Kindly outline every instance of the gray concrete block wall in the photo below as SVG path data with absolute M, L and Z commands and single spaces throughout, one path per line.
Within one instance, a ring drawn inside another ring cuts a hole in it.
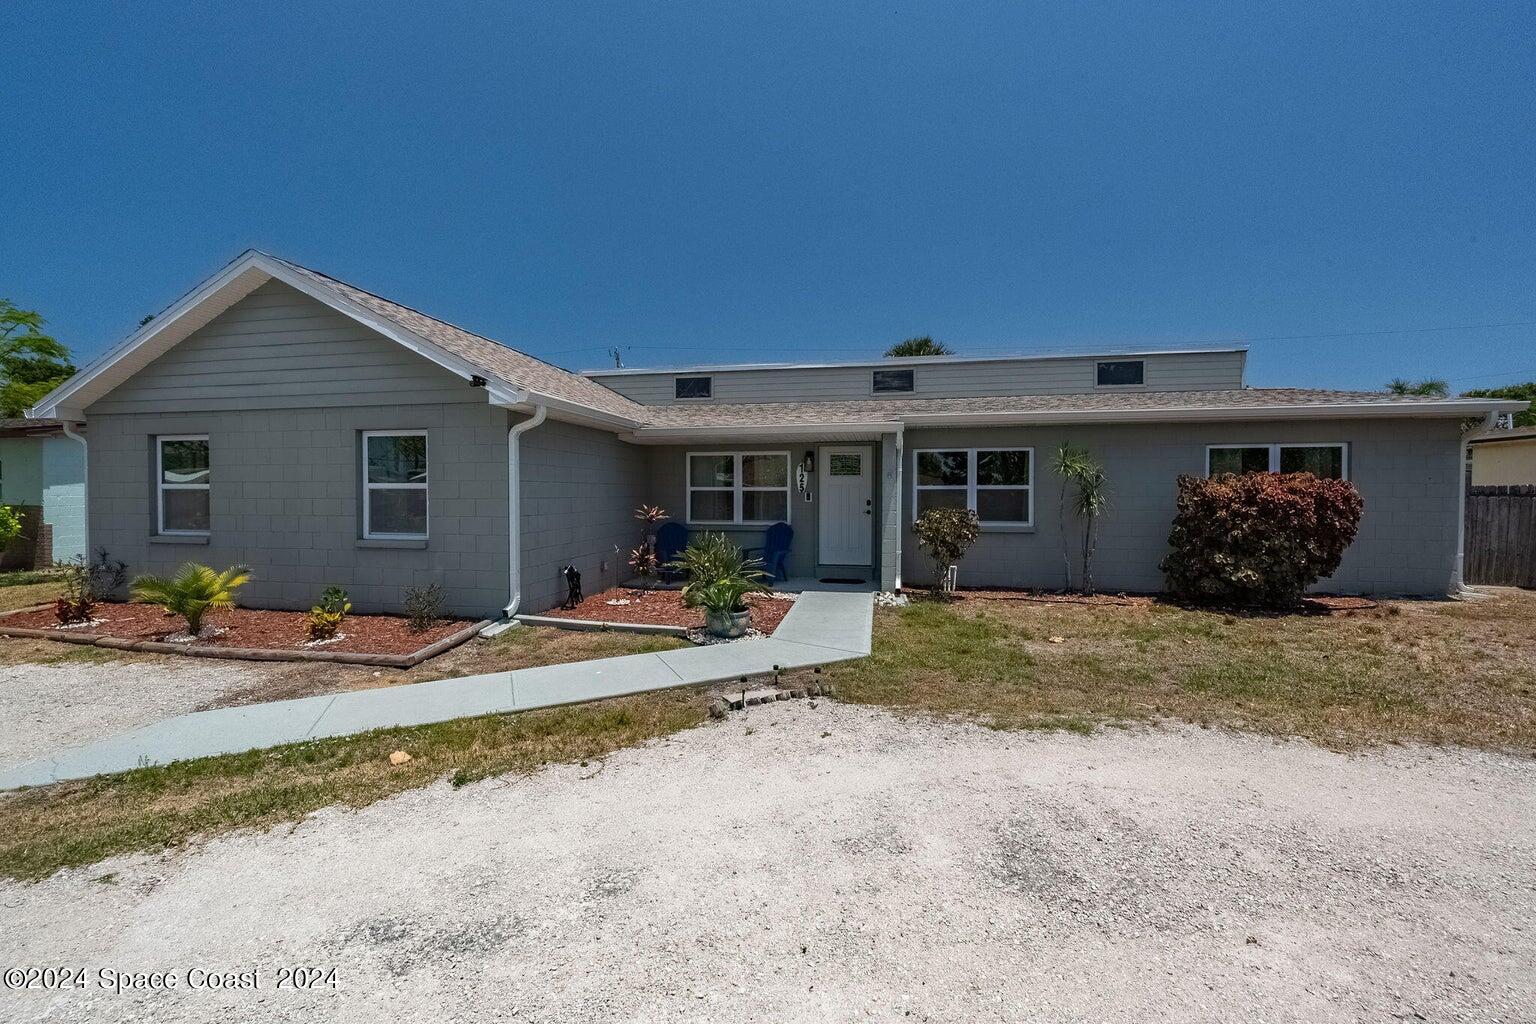
M 240 603 L 250 607 L 308 609 L 328 584 L 347 587 L 357 612 L 400 612 L 407 588 L 435 582 L 443 587 L 449 612 L 475 618 L 496 612 L 507 599 L 506 436 L 508 413 L 487 404 L 365 406 L 314 410 L 254 410 L 198 413 L 90 415 L 90 497 L 91 541 L 127 563 L 130 573 L 168 574 L 188 560 L 223 568 L 240 563 L 252 569 L 254 579 L 240 592 Z M 421 546 L 376 547 L 361 539 L 361 431 L 382 429 L 426 429 L 429 449 L 429 539 Z M 172 542 L 155 536 L 154 437 L 205 432 L 211 441 L 210 533 L 205 544 Z
M 582 573 L 584 593 L 591 595 L 631 577 L 628 555 L 640 543 L 643 525 L 632 517 L 637 505 L 651 503 L 647 448 L 627 444 L 609 432 L 552 420 L 521 434 L 522 611 L 539 612 L 561 603 L 567 590 L 559 569 L 571 563 Z
M 1237 443 L 1347 443 L 1350 447 L 1350 475 L 1365 500 L 1366 509 L 1356 541 L 1347 552 L 1338 573 L 1316 589 L 1352 593 L 1444 595 L 1452 583 L 1456 560 L 1459 488 L 1461 484 L 1459 422 L 1453 419 L 1315 420 L 1286 423 L 1231 423 L 907 430 L 905 434 L 902 555 L 904 584 L 927 583 L 934 573 L 912 534 L 914 451 L 948 447 L 1033 446 L 1035 460 L 1035 526 L 1030 532 L 984 532 L 960 566 L 961 585 L 1057 587 L 1063 584 L 1062 519 L 1057 510 L 1060 482 L 1048 469 L 1051 452 L 1064 441 L 1090 448 L 1105 464 L 1110 487 L 1110 508 L 1102 519 L 1094 566 L 1097 585 L 1104 590 L 1159 591 L 1165 584 L 1158 565 L 1166 553 L 1179 475 L 1204 473 L 1206 445 Z M 1076 579 L 1080 523 L 1070 519 L 1067 524 Z
M 790 442 L 759 444 L 699 444 L 684 446 L 655 446 L 649 448 L 650 503 L 662 505 L 677 521 L 687 524 L 687 479 L 686 460 L 689 452 L 716 452 L 789 451 L 791 476 L 807 450 L 815 452 L 817 469 L 811 478 L 811 501 L 807 501 L 791 486 L 789 523 L 795 531 L 788 564 L 791 577 L 811 578 L 830 573 L 844 576 L 851 570 L 879 573 L 882 545 L 881 516 L 871 516 L 873 565 L 856 567 L 820 565 L 818 552 L 820 479 L 827 469 L 823 446 L 862 446 L 869 450 L 872 460 L 872 507 L 883 508 L 882 442 L 878 441 L 825 441 L 801 438 Z M 765 527 L 689 526 L 690 536 L 705 532 L 721 532 L 743 548 L 758 547 L 764 543 Z

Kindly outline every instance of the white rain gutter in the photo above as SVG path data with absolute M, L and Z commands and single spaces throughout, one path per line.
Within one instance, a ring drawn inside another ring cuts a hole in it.
M 1465 558 L 1466 506 L 1470 452 L 1469 440 L 1497 427 L 1500 413 L 1497 409 L 1486 413 L 1483 419 L 1476 427 L 1463 431 L 1460 446 L 1456 480 L 1458 497 L 1457 532 L 1457 546 L 1454 573 L 1450 589 L 1450 597 L 1467 592 L 1464 577 Z
M 90 544 L 90 517 L 89 494 L 89 465 L 88 444 L 86 438 L 75 432 L 67 421 L 61 424 L 64 435 L 80 444 L 82 449 L 82 525 L 84 557 L 87 565 L 91 563 L 92 551 Z
M 508 467 L 509 599 L 503 610 L 503 619 L 483 630 L 481 635 L 494 636 L 513 626 L 521 601 L 520 449 L 520 436 L 546 421 L 548 410 L 544 404 L 535 404 L 532 416 L 512 426 L 508 432 Z

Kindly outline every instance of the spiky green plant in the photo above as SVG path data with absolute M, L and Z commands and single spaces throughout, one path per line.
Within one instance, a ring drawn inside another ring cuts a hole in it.
M 1085 594 L 1093 593 L 1091 565 L 1096 545 L 1096 527 L 1098 518 L 1108 506 L 1108 485 L 1102 464 L 1086 449 L 1063 443 L 1053 455 L 1052 468 L 1062 481 L 1058 503 L 1058 519 L 1062 524 L 1063 553 L 1066 575 L 1066 589 L 1072 590 L 1071 558 L 1066 530 L 1067 494 L 1070 485 L 1074 490 L 1071 512 L 1084 522 L 1084 533 L 1081 549 L 1082 569 L 1082 589 Z
M 169 613 L 184 617 L 190 635 L 201 636 L 203 618 L 208 611 L 232 609 L 235 605 L 235 591 L 250 580 L 252 574 L 243 567 L 231 567 L 219 573 L 207 566 L 189 562 L 183 565 L 173 578 L 142 574 L 133 581 L 131 592 L 135 600 L 158 605 Z
M 745 610 L 745 594 L 768 591 L 767 576 L 762 570 L 762 561 L 747 555 L 721 533 L 705 533 L 686 548 L 674 562 L 669 563 L 667 567 L 681 571 L 687 579 L 682 591 L 684 603 L 691 607 L 702 607 L 707 611 L 722 614 Z

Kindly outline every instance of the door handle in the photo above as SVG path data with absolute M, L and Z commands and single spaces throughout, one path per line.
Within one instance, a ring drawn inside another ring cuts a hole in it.
M 864 511 L 866 515 L 872 515 L 872 499 L 866 499 Z

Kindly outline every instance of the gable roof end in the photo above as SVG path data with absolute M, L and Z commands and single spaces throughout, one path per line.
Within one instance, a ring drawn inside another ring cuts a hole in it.
M 279 280 L 468 381 L 478 377 L 485 379 L 488 401 L 508 406 L 543 400 L 558 411 L 619 426 L 635 427 L 642 419 L 639 405 L 603 386 L 512 349 L 310 269 L 255 250 L 249 250 L 38 402 L 30 415 L 84 420 L 84 409 L 268 281 Z

